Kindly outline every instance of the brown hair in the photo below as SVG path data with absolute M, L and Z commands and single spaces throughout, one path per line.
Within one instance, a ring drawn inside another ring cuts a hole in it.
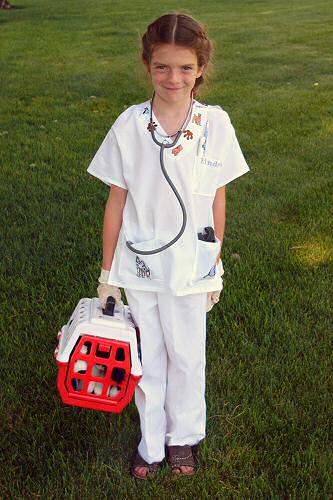
M 213 53 L 213 46 L 212 41 L 208 38 L 207 33 L 203 25 L 190 16 L 185 14 L 174 13 L 170 13 L 162 16 L 149 25 L 146 32 L 142 38 L 142 59 L 145 64 L 149 65 L 151 61 L 153 51 L 156 46 L 162 44 L 175 44 L 193 49 L 196 53 L 199 68 L 204 66 L 204 72 L 196 81 L 193 90 L 194 97 L 198 92 L 198 87 L 204 83 L 204 74 L 206 77 L 206 69 Z

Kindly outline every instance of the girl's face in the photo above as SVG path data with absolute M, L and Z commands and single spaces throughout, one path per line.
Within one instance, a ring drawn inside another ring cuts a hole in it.
M 163 100 L 172 103 L 187 103 L 197 78 L 201 76 L 203 71 L 203 67 L 199 68 L 197 58 L 195 51 L 187 47 L 171 44 L 163 44 L 155 47 L 153 51 L 151 61 L 147 68 L 150 74 L 155 93 Z

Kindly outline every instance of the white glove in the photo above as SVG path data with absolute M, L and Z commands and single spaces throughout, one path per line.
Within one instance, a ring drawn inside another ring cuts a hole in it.
M 220 296 L 221 291 L 214 291 L 212 292 L 208 292 L 207 295 L 207 307 L 206 311 L 208 312 L 212 309 L 215 304 L 219 302 Z
M 207 306 L 206 311 L 209 312 L 213 307 L 213 306 L 219 302 L 220 296 L 222 290 L 217 291 L 208 292 L 207 295 Z M 222 277 L 224 273 L 224 271 L 221 259 L 220 259 L 218 263 L 218 271 L 220 276 Z
M 119 288 L 113 285 L 108 284 L 108 279 L 110 271 L 102 269 L 100 276 L 98 280 L 100 284 L 97 289 L 98 296 L 100 300 L 103 309 L 105 308 L 107 297 L 111 296 L 115 299 L 117 304 L 122 304 L 121 296 L 121 292 Z

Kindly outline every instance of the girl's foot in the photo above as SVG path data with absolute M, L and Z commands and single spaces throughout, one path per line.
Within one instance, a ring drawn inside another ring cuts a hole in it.
M 143 459 L 137 451 L 137 453 L 134 460 L 132 465 L 131 472 L 132 476 L 138 479 L 143 480 L 147 480 L 148 477 L 153 475 L 157 473 L 161 468 L 161 462 L 157 462 L 150 464 Z
M 178 475 L 195 475 L 195 459 L 193 453 L 192 447 L 188 445 L 182 446 L 168 446 L 168 462 L 171 467 L 173 474 Z

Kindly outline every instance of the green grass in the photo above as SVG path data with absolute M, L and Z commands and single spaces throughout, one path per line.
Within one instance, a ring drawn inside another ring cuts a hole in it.
M 1 161 L 0 184 L 1 215 L 0 266 L 1 317 L 0 370 L 2 389 L 0 404 L 0 498 L 159 498 L 163 499 L 238 498 L 332 498 L 332 300 L 332 131 L 333 8 L 330 1 L 296 0 L 183 1 L 182 7 L 204 22 L 216 44 L 214 75 L 201 100 L 222 105 L 229 112 L 252 172 L 228 187 L 228 221 L 224 248 L 225 290 L 221 301 L 208 316 L 207 367 L 207 437 L 201 448 L 201 468 L 196 477 L 172 482 L 167 468 L 153 481 L 137 485 L 129 476 L 129 460 L 139 438 L 138 416 L 133 404 L 120 415 L 109 415 L 62 405 L 56 387 L 57 368 L 52 356 L 57 334 L 81 296 L 94 296 L 102 256 L 101 239 L 104 204 L 108 195 L 106 187 L 86 174 L 86 168 L 114 119 L 127 105 L 148 99 L 149 87 L 140 66 L 139 37 L 149 22 L 165 11 L 178 8 L 179 2 L 125 1 L 74 2 L 43 0 L 12 0 L 20 8 L 0 12 L 0 74 L 1 96 L 0 139 Z M 234 252 L 241 256 L 236 264 L 231 257 Z

